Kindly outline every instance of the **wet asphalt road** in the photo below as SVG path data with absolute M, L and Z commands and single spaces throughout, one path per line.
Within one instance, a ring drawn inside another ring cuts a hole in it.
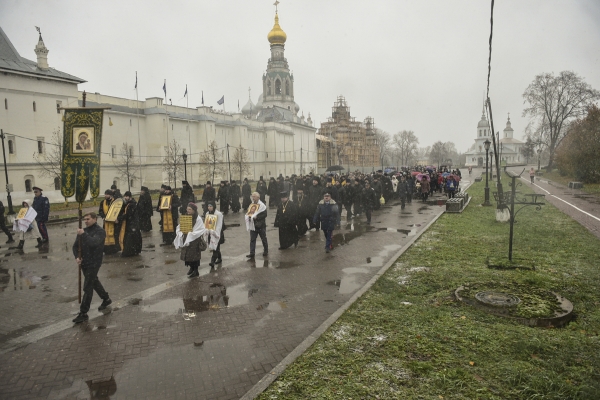
M 208 267 L 210 253 L 203 253 L 200 277 L 192 280 L 185 278 L 186 269 L 172 246 L 161 247 L 156 215 L 153 232 L 145 235 L 142 255 L 133 258 L 105 257 L 99 277 L 113 300 L 112 310 L 103 314 L 95 311 L 100 302 L 95 294 L 89 322 L 75 326 L 70 321 L 78 310 L 77 295 L 77 270 L 70 250 L 75 237 L 76 223 L 50 226 L 51 245 L 45 250 L 34 249 L 35 242 L 27 242 L 23 254 L 1 245 L 0 254 L 0 398 L 93 398 L 105 396 L 112 398 L 169 398 L 236 399 L 243 395 L 368 281 L 405 244 L 446 207 L 414 201 L 402 213 L 398 204 L 387 205 L 373 214 L 372 226 L 366 225 L 364 217 L 342 222 L 342 229 L 334 233 L 334 252 L 325 254 L 323 233 L 312 231 L 300 240 L 298 248 L 279 251 L 277 229 L 273 228 L 275 210 L 268 210 L 270 256 L 263 258 L 259 239 L 256 261 L 247 261 L 249 237 L 240 214 L 226 215 L 226 243 L 222 245 L 224 263 L 212 273 Z M 444 200 L 440 194 L 433 200 Z

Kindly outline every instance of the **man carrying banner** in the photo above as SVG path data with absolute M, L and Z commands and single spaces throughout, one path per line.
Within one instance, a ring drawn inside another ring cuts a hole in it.
M 104 230 L 97 225 L 97 216 L 94 212 L 85 214 L 83 218 L 86 228 L 77 230 L 77 237 L 72 249 L 77 263 L 80 267 L 84 275 L 83 296 L 80 306 L 80 312 L 72 322 L 78 324 L 89 320 L 87 313 L 90 307 L 94 290 L 104 302 L 97 309 L 101 311 L 107 308 L 112 302 L 99 280 L 97 275 L 102 263 L 104 243 L 106 234 Z M 81 256 L 79 256 L 79 241 L 81 238 Z
M 250 253 L 246 257 L 253 260 L 255 256 L 256 239 L 259 234 L 263 245 L 263 256 L 268 256 L 268 243 L 266 233 L 266 224 L 265 220 L 267 216 L 267 208 L 264 203 L 260 199 L 260 195 L 257 191 L 251 194 L 252 202 L 248 207 L 248 211 L 245 216 L 245 219 L 247 231 L 250 231 Z

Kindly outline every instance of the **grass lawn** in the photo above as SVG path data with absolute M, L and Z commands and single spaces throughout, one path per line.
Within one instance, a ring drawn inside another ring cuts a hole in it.
M 549 173 L 545 172 L 541 179 L 548 179 L 559 183 L 568 186 L 568 182 L 578 181 L 575 178 L 567 176 L 561 176 L 557 169 Z M 584 183 L 584 187 L 583 187 L 582 191 L 592 194 L 600 194 L 600 184 L 592 184 Z
M 509 225 L 495 222 L 493 207 L 485 208 L 478 206 L 483 200 L 483 183 L 477 183 L 468 190 L 474 198 L 463 214 L 445 214 L 335 323 L 261 395 L 260 399 L 594 399 L 600 398 L 600 270 L 599 266 L 600 242 L 584 228 L 550 205 L 545 205 L 540 212 L 530 206 L 519 213 L 515 227 L 514 259 L 521 265 L 535 266 L 536 270 L 499 270 L 487 268 L 486 260 L 507 261 Z M 563 328 L 531 328 L 502 317 L 494 316 L 454 300 L 453 292 L 459 285 L 478 282 L 513 283 L 558 292 L 573 302 L 576 319 Z M 522 186 L 518 190 L 529 193 L 529 188 Z

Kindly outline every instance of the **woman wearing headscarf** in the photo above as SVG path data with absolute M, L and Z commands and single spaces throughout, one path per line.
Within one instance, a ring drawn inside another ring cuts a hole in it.
M 218 264 L 222 262 L 222 258 L 220 250 L 220 245 L 225 242 L 225 238 L 223 232 L 226 228 L 226 227 L 223 221 L 223 215 L 220 211 L 216 210 L 216 205 L 212 202 L 207 203 L 207 211 L 204 217 L 205 239 L 209 249 L 213 251 L 210 264 L 211 269 L 215 267 L 215 264 Z
M 176 236 L 173 243 L 176 249 L 181 249 L 180 260 L 184 261 L 185 265 L 189 267 L 188 278 L 194 278 L 199 276 L 198 268 L 199 268 L 201 256 L 201 241 L 206 232 L 202 218 L 199 217 L 197 207 L 195 203 L 189 203 L 186 209 L 187 215 L 192 215 L 192 231 L 187 233 L 181 232 L 181 228 L 179 224 L 176 229 Z
M 25 239 L 35 238 L 36 239 L 41 239 L 41 235 L 38 228 L 35 218 L 38 213 L 30 206 L 31 200 L 26 200 L 22 202 L 22 208 L 13 224 L 13 231 L 19 236 L 19 242 L 18 249 L 22 251 Z

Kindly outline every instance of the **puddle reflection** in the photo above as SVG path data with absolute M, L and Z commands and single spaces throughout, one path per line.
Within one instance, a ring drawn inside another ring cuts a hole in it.
M 21 271 L 17 272 L 15 268 L 0 268 L 0 292 L 3 292 L 13 290 L 35 289 L 40 282 L 47 280 L 51 277 L 45 276 L 39 277 L 28 271 Z

